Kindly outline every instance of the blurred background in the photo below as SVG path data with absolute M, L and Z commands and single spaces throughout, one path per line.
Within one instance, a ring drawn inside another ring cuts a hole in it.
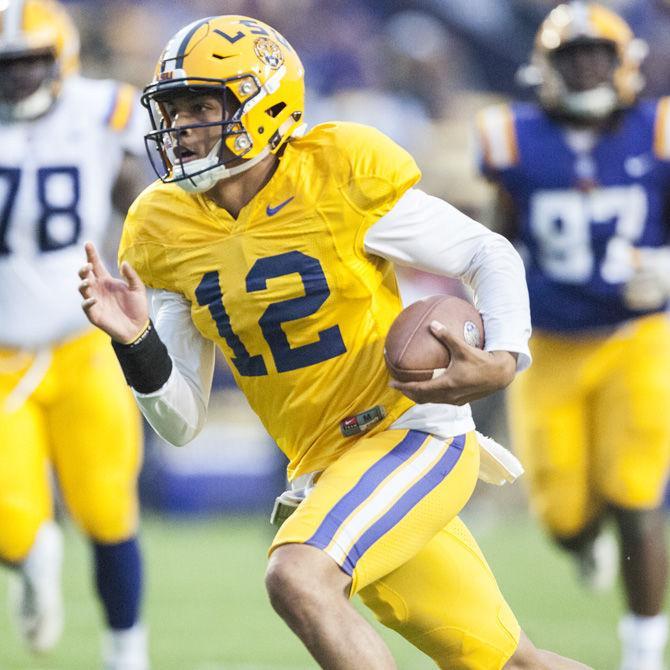
M 515 71 L 528 60 L 537 26 L 555 3 L 545 0 L 190 0 L 186 2 L 151 0 L 77 1 L 65 2 L 81 29 L 83 73 L 87 76 L 125 80 L 141 88 L 151 80 L 156 59 L 170 36 L 192 20 L 221 13 L 244 14 L 266 21 L 285 35 L 303 59 L 308 90 L 306 120 L 310 125 L 333 119 L 363 122 L 378 127 L 413 154 L 423 172 L 422 189 L 447 200 L 476 219 L 485 221 L 489 198 L 488 185 L 476 174 L 470 126 L 475 112 L 493 102 L 532 95 L 515 84 Z M 193 444 L 181 450 L 166 447 L 150 430 L 146 430 L 146 460 L 140 483 L 145 513 L 144 536 L 148 565 L 147 619 L 152 632 L 152 650 L 156 670 L 257 670 L 314 668 L 314 663 L 269 608 L 262 587 L 265 552 L 273 531 L 267 520 L 274 497 L 284 489 L 284 461 L 235 388 L 223 362 L 217 369 L 208 425 Z M 584 660 L 600 670 L 613 667 L 618 653 L 613 631 L 622 606 L 615 593 L 592 596 L 579 591 L 567 560 L 548 545 L 526 512 L 523 484 L 501 488 L 480 485 L 464 516 L 481 543 L 505 593 L 527 632 L 537 643 Z M 70 530 L 66 582 L 69 612 L 65 642 L 51 659 L 29 660 L 0 617 L 0 670 L 89 670 L 95 666 L 98 632 L 85 571 L 86 549 Z M 638 36 L 648 41 L 651 52 L 644 66 L 648 95 L 670 94 L 670 2 L 666 0 L 616 0 L 604 3 L 624 16 Z M 479 429 L 507 445 L 503 396 L 497 395 L 473 406 Z M 406 303 L 431 293 L 464 291 L 460 286 L 435 276 L 405 273 L 401 279 Z M 391 634 L 387 636 L 401 667 L 410 670 L 433 667 Z M 5 590 L 5 574 L 0 574 L 0 591 Z

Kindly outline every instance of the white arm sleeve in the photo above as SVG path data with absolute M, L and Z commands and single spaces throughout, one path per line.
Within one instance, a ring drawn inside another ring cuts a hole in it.
M 155 290 L 151 300 L 151 313 L 157 332 L 167 348 L 173 363 L 173 368 L 167 382 L 157 391 L 147 394 L 135 393 L 139 407 L 152 428 L 166 441 L 176 446 L 181 446 L 192 440 L 200 431 L 205 423 L 214 369 L 214 344 L 202 337 L 192 323 L 189 302 L 178 294 L 163 290 Z
M 485 330 L 485 347 L 487 351 L 503 350 L 517 353 L 517 370 L 521 371 L 530 365 L 531 358 L 528 346 L 531 330 L 528 294 L 523 263 L 513 246 L 503 237 L 470 218 L 446 202 L 416 189 L 411 189 L 403 195 L 390 212 L 373 224 L 366 234 L 364 244 L 368 253 L 380 256 L 399 265 L 404 265 L 435 274 L 458 278 L 473 289 L 476 305 L 482 316 Z

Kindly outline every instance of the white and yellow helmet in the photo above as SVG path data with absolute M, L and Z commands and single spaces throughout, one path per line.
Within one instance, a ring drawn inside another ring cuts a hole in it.
M 244 16 L 226 15 L 198 20 L 186 26 L 171 38 L 159 59 L 153 82 L 145 88 L 142 101 L 149 111 L 153 129 L 146 137 L 147 146 L 158 175 L 164 182 L 175 182 L 190 193 L 207 191 L 219 180 L 245 171 L 271 153 L 276 153 L 303 124 L 304 102 L 304 70 L 298 55 L 283 36 L 265 23 Z M 162 102 L 173 96 L 190 92 L 194 94 L 211 93 L 218 95 L 232 107 L 230 114 L 221 119 L 221 137 L 206 157 L 183 163 L 174 151 L 177 135 L 170 127 L 171 121 Z M 157 164 L 152 155 L 151 146 L 157 149 L 161 164 Z
M 36 118 L 48 110 L 59 93 L 64 79 L 79 70 L 79 37 L 77 29 L 65 9 L 55 0 L 0 0 L 0 77 L 2 77 L 2 66 L 22 60 L 45 58 L 54 61 L 45 70 L 44 77 L 35 84 L 35 89 L 21 99 L 11 96 L 9 100 L 0 100 L 0 111 L 4 117 L 15 120 L 23 120 Z
M 647 54 L 646 42 L 635 38 L 627 23 L 617 14 L 599 4 L 576 0 L 558 6 L 551 11 L 537 32 L 531 63 L 525 73 L 526 83 L 538 85 L 538 97 L 543 107 L 549 111 L 577 118 L 596 119 L 606 118 L 617 109 L 621 109 L 632 105 L 645 84 L 639 67 Z M 610 45 L 613 49 L 616 61 L 611 74 L 611 80 L 585 91 L 574 91 L 569 88 L 554 62 L 557 53 L 573 45 L 586 43 Z

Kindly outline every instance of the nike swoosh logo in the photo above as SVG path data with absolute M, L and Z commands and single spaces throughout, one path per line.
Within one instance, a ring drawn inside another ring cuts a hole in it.
M 274 207 L 267 205 L 266 210 L 266 214 L 270 217 L 274 215 L 278 212 L 293 200 L 295 196 L 291 196 L 286 200 L 278 205 Z

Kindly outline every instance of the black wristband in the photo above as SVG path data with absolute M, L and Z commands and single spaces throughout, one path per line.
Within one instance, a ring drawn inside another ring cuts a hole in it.
M 158 390 L 167 382 L 172 370 L 172 361 L 164 344 L 150 321 L 148 327 L 137 340 L 129 344 L 123 344 L 112 340 L 112 345 L 128 385 L 140 393 L 150 393 Z

